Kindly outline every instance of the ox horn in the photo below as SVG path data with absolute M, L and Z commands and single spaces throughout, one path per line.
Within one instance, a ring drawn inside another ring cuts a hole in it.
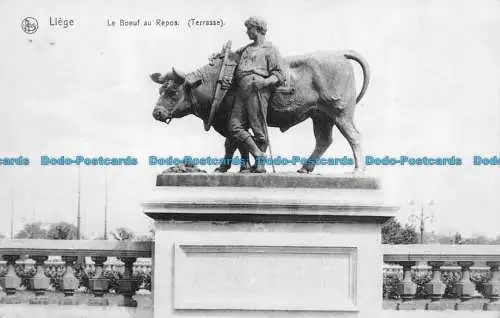
M 173 67 L 172 66 L 172 71 L 176 79 L 178 79 L 178 82 L 177 80 L 175 81 L 182 84 L 185 80 L 185 74 L 182 72 L 177 70 Z

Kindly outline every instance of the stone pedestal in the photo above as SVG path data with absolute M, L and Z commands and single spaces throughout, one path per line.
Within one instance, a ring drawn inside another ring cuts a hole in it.
M 246 317 L 293 316 L 322 317 L 340 314 L 344 317 L 375 317 L 382 308 L 382 279 L 381 224 L 391 217 L 396 208 L 385 203 L 377 180 L 370 178 L 332 177 L 270 174 L 266 175 L 196 174 L 165 174 L 158 176 L 155 196 L 144 205 L 145 213 L 155 221 L 154 276 L 153 286 L 155 317 Z
M 431 298 L 431 302 L 426 304 L 426 310 L 445 310 L 445 305 L 441 301 L 446 288 L 446 286 L 441 280 L 441 275 L 440 268 L 444 265 L 444 261 L 432 261 L 428 263 L 432 268 L 433 276 L 432 280 L 425 285 L 425 289 L 427 293 Z
M 416 304 L 414 300 L 417 288 L 417 286 L 412 280 L 411 273 L 411 269 L 415 264 L 415 262 L 411 261 L 398 262 L 403 268 L 403 279 L 398 287 L 398 292 L 401 296 L 402 302 L 397 304 L 396 310 L 416 310 Z
M 491 261 L 486 263 L 491 269 L 492 275 L 490 281 L 486 285 L 486 295 L 490 300 L 490 302 L 484 304 L 484 309 L 492 311 L 500 311 L 500 272 L 499 270 L 500 266 L 500 262 Z
M 475 263 L 471 261 L 459 261 L 458 265 L 462 267 L 462 277 L 460 281 L 456 284 L 458 297 L 460 297 L 460 302 L 455 304 L 455 310 L 475 310 L 476 308 L 475 304 L 470 300 L 472 300 L 472 296 L 475 290 L 475 285 L 470 279 L 470 268 Z
M 37 255 L 32 257 L 36 262 L 36 274 L 30 279 L 32 288 L 35 294 L 35 297 L 30 297 L 29 302 L 30 304 L 41 305 L 48 305 L 49 301 L 48 297 L 44 295 L 46 290 L 49 288 L 50 279 L 45 275 L 44 270 L 44 263 L 48 258 L 48 256 L 41 256 Z

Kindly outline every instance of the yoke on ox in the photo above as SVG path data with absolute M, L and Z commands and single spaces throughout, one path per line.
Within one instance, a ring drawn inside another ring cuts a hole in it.
M 369 83 L 370 75 L 368 64 L 361 55 L 353 51 L 316 53 L 301 56 L 285 58 L 288 81 L 288 89 L 278 89 L 271 95 L 267 115 L 267 126 L 279 128 L 283 132 L 309 118 L 312 119 L 316 145 L 308 160 L 297 172 L 306 173 L 313 171 L 315 164 L 332 143 L 332 130 L 335 125 L 349 143 L 353 153 L 355 164 L 355 172 L 363 171 L 363 160 L 360 135 L 353 122 L 355 107 L 365 94 Z M 240 171 L 249 171 L 250 167 L 248 149 L 231 140 L 227 122 L 231 112 L 234 96 L 231 88 L 222 100 L 216 111 L 210 112 L 220 80 L 221 69 L 225 60 L 234 57 L 234 52 L 224 52 L 211 57 L 210 63 L 191 73 L 185 74 L 173 68 L 171 72 L 164 74 L 157 73 L 150 75 L 153 81 L 160 84 L 160 95 L 152 116 L 157 120 L 168 123 L 174 118 L 180 118 L 192 114 L 202 119 L 206 128 L 212 127 L 225 138 L 225 160 L 215 171 L 226 172 L 229 168 L 236 148 L 240 151 L 242 160 Z M 363 83 L 360 93 L 356 95 L 354 71 L 349 60 L 353 60 L 360 64 L 363 74 Z

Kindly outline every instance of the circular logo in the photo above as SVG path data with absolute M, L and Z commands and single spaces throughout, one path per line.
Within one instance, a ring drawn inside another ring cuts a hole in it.
M 38 29 L 38 22 L 35 18 L 31 17 L 27 17 L 22 20 L 21 27 L 24 32 L 28 34 L 32 34 L 36 32 Z

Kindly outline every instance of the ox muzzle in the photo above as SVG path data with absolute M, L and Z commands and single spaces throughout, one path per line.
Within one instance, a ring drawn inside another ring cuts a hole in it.
M 165 108 L 156 106 L 153 111 L 153 117 L 157 120 L 169 124 L 173 118 L 171 113 L 166 110 Z

